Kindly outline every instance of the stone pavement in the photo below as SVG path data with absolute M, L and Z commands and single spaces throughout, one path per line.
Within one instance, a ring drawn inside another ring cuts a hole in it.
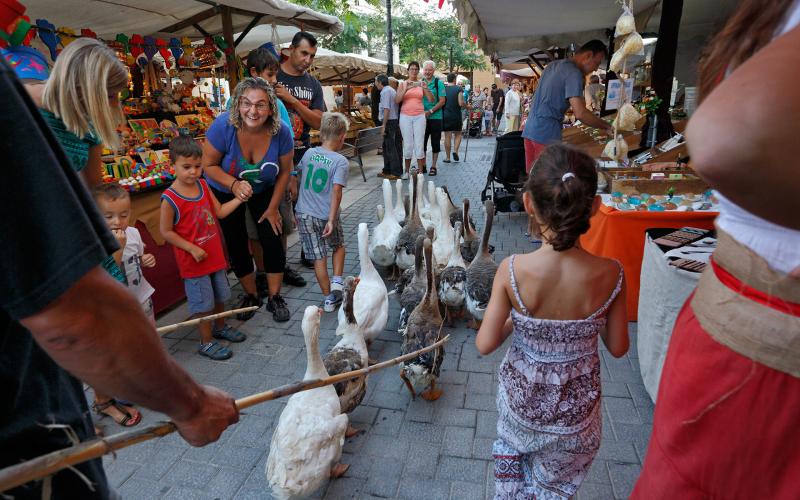
M 446 331 L 451 334 L 440 379 L 445 394 L 437 402 L 412 401 L 394 367 L 371 375 L 363 404 L 351 414 L 352 424 L 366 432 L 346 441 L 342 461 L 351 465 L 345 476 L 324 486 L 313 498 L 339 499 L 397 498 L 462 500 L 492 498 L 494 486 L 491 452 L 496 422 L 496 369 L 506 350 L 505 345 L 490 356 L 479 356 L 474 345 L 475 333 L 462 322 Z M 137 445 L 104 460 L 110 482 L 127 499 L 258 499 L 271 498 L 264 471 L 271 435 L 286 401 L 278 399 L 243 411 L 240 423 L 225 432 L 218 442 L 202 448 L 191 448 L 176 435 Z M 299 320 L 306 305 L 320 304 L 323 298 L 311 271 L 301 270 L 310 284 L 304 288 L 288 288 L 283 291 L 293 315 L 290 322 L 278 324 L 262 308 L 249 322 L 230 321 L 250 337 L 242 344 L 233 344 L 234 357 L 226 362 L 212 362 L 197 355 L 197 331 L 175 331 L 162 339 L 171 354 L 202 383 L 216 385 L 240 397 L 303 378 L 306 354 Z M 603 393 L 603 438 L 600 451 L 577 497 L 581 499 L 627 498 L 638 475 L 651 431 L 653 407 L 640 379 L 636 346 L 636 323 L 631 323 L 631 347 L 628 355 L 616 360 L 601 346 Z M 361 222 L 376 224 L 376 205 L 381 202 L 380 180 L 376 177 L 382 157 L 366 157 L 367 183 L 362 180 L 357 167 L 352 167 L 343 205 L 343 221 L 347 242 L 346 274 L 358 274 L 356 227 Z M 480 229 L 484 226 L 480 198 L 494 147 L 494 139 L 485 138 L 469 142 L 468 162 L 440 164 L 436 185 L 447 185 L 456 204 L 466 196 L 472 200 L 473 215 Z M 529 251 L 533 248 L 524 236 L 525 216 L 498 214 L 491 238 L 498 261 L 511 253 Z M 371 356 L 382 361 L 400 355 L 400 338 L 396 332 L 399 305 L 390 297 L 390 323 L 371 348 Z M 320 345 L 323 351 L 335 343 L 336 314 L 323 315 Z M 187 311 L 181 306 L 158 320 L 161 325 L 186 319 Z M 288 250 L 291 263 L 299 260 L 299 244 Z M 145 411 L 145 424 L 164 418 L 160 415 Z M 122 429 L 104 418 L 107 435 Z

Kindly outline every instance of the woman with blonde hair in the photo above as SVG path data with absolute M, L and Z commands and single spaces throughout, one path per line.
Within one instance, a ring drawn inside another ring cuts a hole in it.
M 237 197 L 247 202 L 220 221 L 233 270 L 245 290 L 240 307 L 262 305 L 257 290 L 254 265 L 246 227 L 246 205 L 256 226 L 263 253 L 269 295 L 266 308 L 278 323 L 290 320 L 290 312 L 280 293 L 286 259 L 285 250 L 281 241 L 282 221 L 279 206 L 293 169 L 294 142 L 289 127 L 281 125 L 274 87 L 261 78 L 245 78 L 234 88 L 231 109 L 219 115 L 207 131 L 202 162 L 205 178 L 221 204 Z M 238 316 L 242 320 L 249 320 L 255 312 L 251 312 Z
M 101 42 L 90 38 L 80 38 L 71 43 L 59 54 L 43 92 L 41 113 L 58 140 L 76 172 L 80 173 L 86 187 L 90 189 L 102 183 L 101 155 L 103 146 L 114 147 L 118 144 L 117 126 L 125 120 L 120 106 L 118 94 L 128 86 L 128 72 L 112 50 Z M 118 424 L 128 427 L 138 424 L 141 420 L 141 414 L 130 404 L 96 392 L 92 408 L 96 414 L 112 417 Z M 103 267 L 117 280 L 126 285 L 126 279 L 119 266 L 125 244 L 125 231 L 111 229 L 121 248 L 103 262 Z

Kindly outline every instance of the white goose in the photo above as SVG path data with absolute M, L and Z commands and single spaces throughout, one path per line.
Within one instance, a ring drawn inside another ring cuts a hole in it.
M 417 209 L 422 223 L 425 229 L 436 228 L 431 214 L 430 205 L 425 203 L 424 190 L 425 183 L 423 174 L 418 174 L 417 177 L 416 187 L 417 195 Z
M 366 223 L 360 223 L 358 229 L 358 239 L 360 270 L 358 286 L 355 288 L 353 310 L 357 324 L 361 330 L 367 343 L 371 343 L 385 327 L 388 321 L 388 292 L 385 284 L 370 260 L 368 248 L 369 244 L 369 231 Z M 340 325 L 346 323 L 344 308 L 339 307 L 338 320 Z M 384 220 L 390 218 L 390 214 L 386 214 Z
M 340 477 L 350 466 L 339 463 L 348 425 L 348 416 L 342 413 L 338 396 L 333 386 L 325 386 L 294 394 L 287 402 L 273 434 L 265 470 L 267 480 L 275 497 L 281 500 L 306 497 L 317 491 L 328 478 Z M 321 309 L 315 306 L 308 306 L 305 311 L 302 324 L 307 354 L 307 367 L 304 380 L 322 379 L 328 376 L 319 351 L 319 338 Z
M 369 257 L 375 265 L 386 267 L 395 265 L 395 248 L 401 229 L 402 229 L 395 218 L 393 210 L 383 210 L 383 207 L 391 207 L 392 199 L 390 180 L 384 178 L 382 187 L 383 191 L 384 204 L 381 208 L 383 215 L 381 222 L 374 228 L 372 240 L 369 245 Z
M 404 205 L 403 192 L 402 179 L 395 180 L 396 196 L 396 202 L 393 209 L 395 217 L 398 222 L 405 220 L 406 215 L 406 211 Z M 389 208 L 387 205 L 387 212 Z
M 437 201 L 436 207 L 439 212 L 439 216 L 437 219 L 437 226 L 434 231 L 435 237 L 433 244 L 433 252 L 434 260 L 440 268 L 444 268 L 449 262 L 453 248 L 453 228 L 450 223 L 448 209 L 446 205 L 447 200 L 447 196 L 441 188 L 436 188 L 434 197 Z
M 441 213 L 439 207 L 440 205 L 437 193 L 438 188 L 435 185 L 433 181 L 428 181 L 427 186 L 428 192 L 427 194 L 428 198 L 428 202 L 431 220 L 433 221 L 434 227 L 438 227 L 439 221 L 441 217 Z

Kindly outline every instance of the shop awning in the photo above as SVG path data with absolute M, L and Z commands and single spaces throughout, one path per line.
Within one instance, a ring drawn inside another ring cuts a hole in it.
M 486 53 L 499 61 L 517 62 L 529 54 L 548 50 L 553 47 L 565 47 L 571 43 L 581 44 L 591 39 L 609 40 L 605 29 L 613 29 L 621 10 L 620 4 L 612 0 L 562 0 L 555 2 L 548 0 L 451 0 L 462 26 L 462 36 L 477 36 L 479 46 Z M 714 27 L 738 4 L 737 0 L 684 0 L 681 22 L 681 39 L 709 36 Z M 661 0 L 635 0 L 634 7 L 637 28 L 639 32 L 658 31 L 661 4 Z
M 260 24 L 288 25 L 311 31 L 336 34 L 344 29 L 338 18 L 281 0 L 226 0 L 219 2 L 206 0 L 23 0 L 28 9 L 26 13 L 31 19 L 44 18 L 58 26 L 66 26 L 74 29 L 89 28 L 102 38 L 114 38 L 117 33 L 201 38 L 207 35 L 219 35 L 223 33 L 223 23 L 221 13 L 230 10 L 233 32 L 245 32 Z

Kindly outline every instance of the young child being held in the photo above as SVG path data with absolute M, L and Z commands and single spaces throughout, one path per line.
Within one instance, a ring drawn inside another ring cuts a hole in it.
M 597 177 L 594 160 L 580 151 L 561 145 L 547 147 L 534 165 L 524 193 L 525 209 L 541 230 L 543 241 L 541 248 L 529 254 L 513 255 L 501 263 L 495 277 L 490 301 L 476 339 L 477 351 L 485 355 L 500 347 L 510 334 L 514 337 L 499 370 L 497 439 L 494 444 L 496 499 L 539 498 L 569 498 L 575 495 L 597 452 L 601 439 L 600 359 L 598 353 L 598 336 L 614 357 L 623 356 L 629 348 L 624 277 L 621 265 L 616 261 L 591 255 L 579 246 L 579 237 L 589 229 L 589 219 L 598 210 Z
M 98 185 L 93 190 L 94 199 L 110 230 L 120 244 L 120 250 L 113 254 L 114 259 L 126 275 L 128 289 L 132 291 L 142 305 L 145 312 L 155 327 L 155 318 L 151 296 L 155 291 L 143 275 L 142 266 L 151 268 L 156 266 L 156 260 L 153 255 L 144 253 L 144 243 L 137 228 L 129 226 L 131 209 L 131 201 L 129 193 L 116 183 Z
M 224 311 L 224 302 L 231 296 L 226 274 L 228 265 L 224 254 L 220 227 L 217 219 L 226 217 L 242 203 L 241 199 L 235 198 L 224 204 L 220 204 L 201 176 L 203 172 L 201 164 L 202 149 L 192 138 L 182 136 L 171 140 L 169 151 L 176 178 L 171 187 L 164 191 L 161 198 L 160 231 L 165 240 L 172 244 L 180 274 L 184 281 L 189 310 L 194 316 L 203 316 Z M 213 330 L 211 322 L 202 322 L 199 327 L 201 342 L 198 353 L 213 360 L 224 360 L 233 356 L 230 349 L 213 340 L 222 339 L 232 342 L 242 342 L 247 338 L 244 334 L 226 325 L 223 317 L 214 321 Z
M 342 225 L 338 215 L 343 189 L 346 185 L 348 173 L 348 159 L 336 152 L 342 148 L 349 125 L 344 115 L 330 112 L 323 114 L 320 130 L 321 146 L 311 148 L 305 153 L 298 167 L 302 174 L 298 188 L 299 193 L 296 208 L 299 235 L 306 258 L 313 260 L 315 274 L 319 285 L 325 297 L 323 308 L 326 312 L 332 312 L 342 301 L 343 282 L 342 278 L 345 256 Z M 327 263 L 327 256 L 329 249 L 333 254 L 333 275 L 332 284 L 329 279 Z

